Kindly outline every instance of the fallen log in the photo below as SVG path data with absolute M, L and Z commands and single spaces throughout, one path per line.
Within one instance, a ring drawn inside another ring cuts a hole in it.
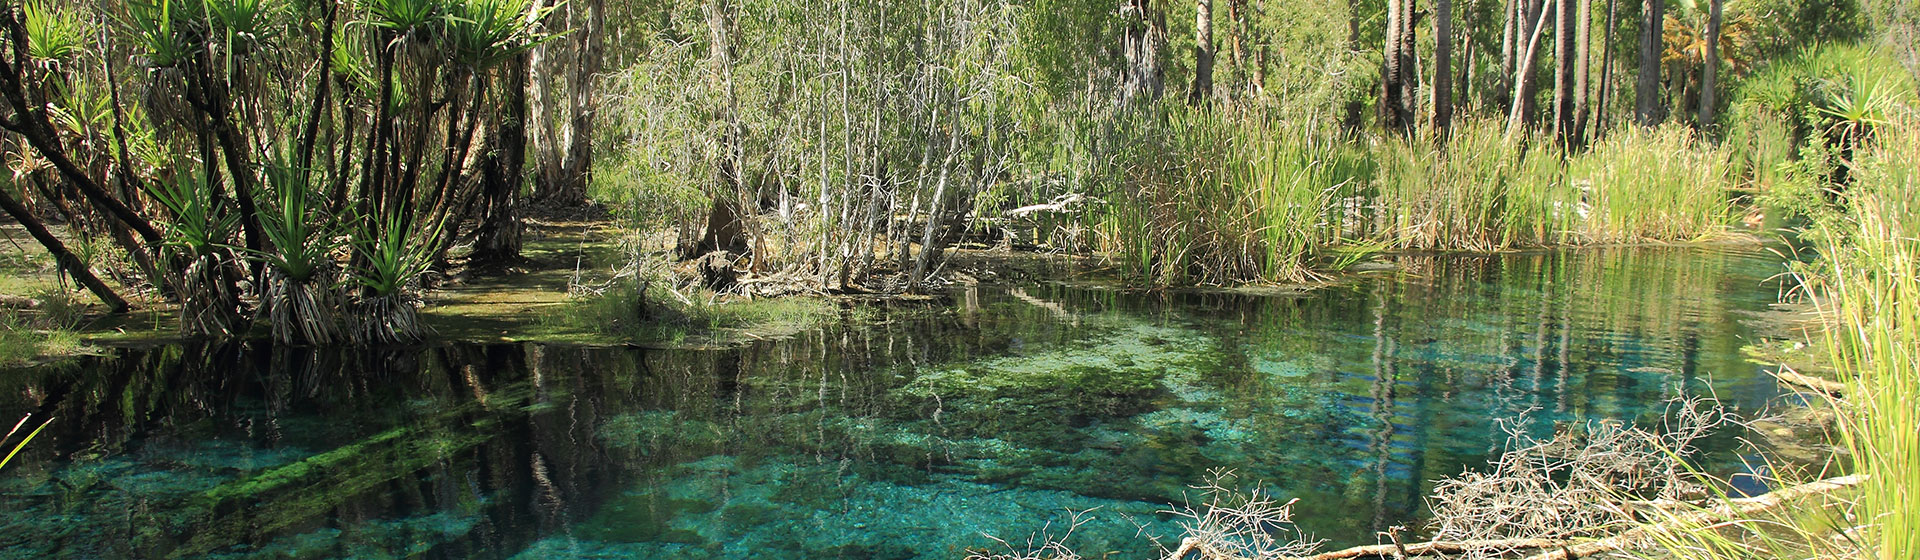
M 1783 366 L 1772 373 L 1777 379 L 1788 384 L 1814 390 L 1835 397 L 1842 397 L 1846 389 L 1846 385 L 1842 383 L 1801 374 L 1787 367 Z

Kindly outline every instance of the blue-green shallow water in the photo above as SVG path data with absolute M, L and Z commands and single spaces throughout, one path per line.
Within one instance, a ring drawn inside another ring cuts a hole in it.
M 796 337 L 718 351 L 661 351 L 525 345 L 450 345 L 381 352 L 316 351 L 251 344 L 130 350 L 72 366 L 0 374 L 0 418 L 45 411 L 58 417 L 0 476 L 0 549 L 6 557 L 437 558 L 959 558 L 966 548 L 994 546 L 987 533 L 1018 543 L 1049 525 L 1062 530 L 1067 510 L 1094 510 L 1069 542 L 1091 557 L 1153 558 L 1151 535 L 1177 542 L 1178 529 L 1164 512 L 1216 467 L 1296 503 L 1298 529 L 1339 546 L 1374 542 L 1374 531 L 1418 523 L 1430 480 L 1482 466 L 1505 442 L 1494 421 L 1532 410 L 1538 426 L 1590 418 L 1657 419 L 1668 397 L 1712 391 L 1741 415 L 1775 403 L 1781 389 L 1739 353 L 1751 330 L 1740 321 L 1777 299 L 1780 258 L 1757 249 L 1643 248 L 1523 255 L 1404 259 L 1405 271 L 1294 298 L 1217 295 L 1146 296 L 1056 287 L 963 290 L 939 310 L 865 310 Z M 1731 431 L 1709 440 L 1716 459 L 1735 461 Z

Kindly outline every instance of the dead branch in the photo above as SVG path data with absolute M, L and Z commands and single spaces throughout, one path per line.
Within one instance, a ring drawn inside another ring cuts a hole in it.
M 1799 499 L 1820 495 L 1861 484 L 1868 478 L 1864 475 L 1849 475 L 1804 484 L 1775 491 L 1759 496 L 1729 500 L 1713 507 L 1676 515 L 1656 524 L 1640 526 L 1617 535 L 1545 552 L 1527 558 L 1526 560 L 1569 560 L 1642 546 L 1647 542 L 1648 536 L 1658 532 L 1684 530 L 1718 520 L 1730 518 L 1745 518 Z

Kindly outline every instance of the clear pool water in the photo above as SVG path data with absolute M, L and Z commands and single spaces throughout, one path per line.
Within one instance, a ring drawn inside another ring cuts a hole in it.
M 447 345 L 378 351 L 278 348 L 262 343 L 129 349 L 67 366 L 0 372 L 0 418 L 50 413 L 58 418 L 0 476 L 0 556 L 26 558 L 948 558 L 1066 528 L 1069 512 L 1088 512 L 1068 542 L 1089 557 L 1156 558 L 1154 539 L 1177 543 L 1179 529 L 1166 510 L 1196 496 L 1190 488 L 1216 469 L 1232 469 L 1235 484 L 1297 501 L 1293 529 L 1338 546 L 1368 543 L 1390 525 L 1418 526 L 1430 480 L 1484 466 L 1506 441 L 1495 420 L 1531 413 L 1536 427 L 1594 418 L 1656 420 L 1671 396 L 1712 392 L 1738 414 L 1751 414 L 1780 400 L 1772 377 L 1740 355 L 1752 334 L 1742 320 L 1778 299 L 1781 258 L 1759 249 L 1635 248 L 1511 255 L 1404 258 L 1401 271 L 1292 297 L 1215 294 L 1146 295 L 1051 285 L 963 289 L 938 308 L 864 307 L 799 336 L 722 350 L 603 349 L 545 345 Z M 1731 462 L 1735 433 L 1723 433 L 1706 447 Z

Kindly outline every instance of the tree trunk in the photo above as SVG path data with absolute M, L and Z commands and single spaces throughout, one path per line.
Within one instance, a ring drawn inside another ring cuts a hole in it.
M 1575 102 L 1577 83 L 1576 75 L 1577 33 L 1577 17 L 1576 10 L 1579 4 L 1563 0 L 1555 3 L 1556 24 L 1554 32 L 1555 42 L 1554 130 L 1563 146 L 1571 146 L 1576 116 Z
M 1576 147 L 1585 145 L 1591 108 L 1591 19 L 1592 0 L 1578 0 L 1576 48 L 1575 91 L 1573 129 L 1569 139 L 1569 145 Z
M 1408 93 L 1412 81 L 1413 63 L 1413 0 L 1388 0 L 1388 17 L 1383 54 L 1381 111 L 1384 125 L 1387 129 L 1404 135 L 1411 134 L 1414 123 L 1413 101 Z
M 1523 55 L 1518 62 L 1516 70 L 1514 96 L 1516 100 L 1509 115 L 1508 126 L 1509 136 L 1527 122 L 1525 115 L 1532 112 L 1530 99 L 1534 90 L 1535 61 L 1537 60 L 1539 44 L 1550 12 L 1546 8 L 1551 7 L 1551 0 L 1533 11 L 1537 12 Z
M 116 313 L 128 310 L 131 306 L 102 281 L 56 237 L 25 207 L 4 189 L 0 189 L 0 206 L 50 253 L 61 268 L 66 270 L 69 275 L 85 287 Z
M 579 46 L 570 89 L 572 95 L 571 122 L 567 129 L 569 143 L 560 182 L 552 187 L 549 200 L 560 205 L 578 205 L 586 202 L 593 159 L 594 122 L 598 107 L 597 90 L 593 80 L 602 70 L 604 56 L 605 0 L 586 0 L 580 4 L 584 9 L 584 20 L 579 28 Z
M 502 92 L 506 100 L 492 133 L 496 135 L 495 150 L 488 153 L 483 164 L 483 194 L 486 204 L 470 261 L 498 263 L 519 260 L 522 246 L 522 227 L 518 213 L 518 193 L 525 178 L 525 155 L 527 140 L 527 96 L 529 81 L 529 55 L 521 54 L 507 63 L 505 75 L 506 83 Z
M 1497 84 L 1502 110 L 1509 110 L 1514 99 L 1510 96 L 1513 86 L 1511 81 L 1515 73 L 1515 66 L 1518 56 L 1516 44 L 1524 16 L 1520 10 L 1520 3 L 1527 0 L 1506 0 L 1504 7 L 1504 15 L 1500 56 L 1501 62 Z
M 1636 120 L 1640 125 L 1650 127 L 1658 125 L 1663 118 L 1660 109 L 1659 89 L 1661 74 L 1661 57 L 1664 45 L 1664 0 L 1643 0 L 1643 19 L 1639 38 L 1638 67 L 1635 96 Z
M 1432 125 L 1436 134 L 1443 138 L 1449 133 L 1453 110 L 1452 63 L 1452 45 L 1453 41 L 1452 24 L 1452 0 L 1437 0 L 1435 6 L 1435 68 L 1432 86 L 1433 106 Z
M 1165 15 L 1154 8 L 1151 0 L 1127 0 L 1121 12 L 1128 17 L 1127 26 L 1123 36 L 1122 51 L 1127 63 L 1122 82 L 1121 104 L 1130 104 L 1137 100 L 1151 101 L 1160 97 L 1164 91 L 1160 51 L 1165 39 Z
M 1613 98 L 1612 93 L 1614 89 L 1614 52 L 1613 47 L 1615 34 L 1617 29 L 1617 17 L 1618 0 L 1607 0 L 1607 14 L 1605 34 L 1602 43 L 1602 60 L 1599 92 L 1591 128 L 1594 138 L 1604 134 L 1609 124 L 1608 113 Z
M 1191 105 L 1202 105 L 1208 101 L 1212 92 L 1215 52 L 1213 41 L 1211 6 L 1213 0 L 1196 0 L 1196 17 L 1195 26 L 1196 56 L 1195 73 L 1188 99 Z
M 1719 64 L 1718 45 L 1721 31 L 1723 0 L 1710 0 L 1709 20 L 1707 28 L 1705 58 L 1702 73 L 1698 123 L 1697 128 L 1704 132 L 1710 130 L 1714 125 L 1716 105 L 1717 72 Z
M 560 106 L 553 100 L 555 84 L 554 72 L 557 65 L 553 59 L 565 57 L 565 52 L 555 52 L 564 49 L 566 41 L 548 41 L 530 51 L 528 65 L 528 107 L 527 118 L 528 146 L 532 153 L 533 168 L 529 171 L 534 187 L 534 199 L 545 199 L 554 193 L 555 187 L 565 171 L 565 155 L 558 126 L 564 115 L 558 113 Z M 555 23 L 550 19 L 561 14 L 557 13 L 542 21 L 541 29 L 551 31 Z M 547 2 L 536 0 L 534 9 L 541 9 Z M 561 7 L 568 10 L 572 7 Z

